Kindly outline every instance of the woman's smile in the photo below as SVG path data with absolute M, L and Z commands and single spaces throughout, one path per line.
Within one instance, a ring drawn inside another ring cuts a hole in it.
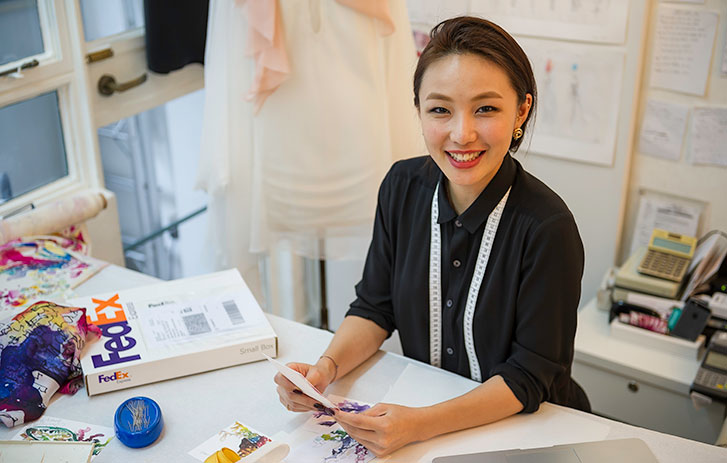
M 459 169 L 467 169 L 475 166 L 480 160 L 482 156 L 487 150 L 447 150 L 444 152 L 448 155 L 448 159 L 452 166 Z

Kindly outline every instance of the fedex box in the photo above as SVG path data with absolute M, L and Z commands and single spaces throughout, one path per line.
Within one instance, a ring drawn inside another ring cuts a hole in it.
M 102 337 L 84 350 L 81 362 L 88 394 L 93 395 L 264 359 L 263 354 L 273 357 L 277 357 L 277 336 L 237 270 L 229 270 L 212 274 L 166 282 L 133 289 L 68 300 L 69 304 L 87 309 L 87 321 L 101 328 Z

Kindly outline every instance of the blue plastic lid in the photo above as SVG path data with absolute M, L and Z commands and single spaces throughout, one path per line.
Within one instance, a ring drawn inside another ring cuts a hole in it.
M 158 404 L 153 400 L 147 397 L 133 397 L 125 401 L 117 408 L 114 418 L 114 427 L 117 438 L 128 447 L 137 448 L 148 446 L 157 440 L 160 435 L 163 428 L 162 412 Z

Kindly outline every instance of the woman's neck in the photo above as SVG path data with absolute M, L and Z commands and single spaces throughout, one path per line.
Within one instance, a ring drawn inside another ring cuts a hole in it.
M 447 189 L 449 200 L 458 216 L 460 215 L 469 208 L 484 190 L 492 179 L 494 176 L 486 178 L 479 183 L 472 185 L 458 185 L 448 180 L 447 183 Z

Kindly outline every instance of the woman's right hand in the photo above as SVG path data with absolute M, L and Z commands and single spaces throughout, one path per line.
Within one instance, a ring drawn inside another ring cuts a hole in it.
M 275 383 L 278 385 L 277 390 L 280 402 L 290 411 L 299 412 L 304 412 L 321 409 L 315 405 L 322 406 L 314 399 L 301 392 L 299 388 L 286 378 L 281 373 L 277 373 L 274 378 Z M 319 392 L 323 393 L 326 388 L 334 378 L 335 372 L 331 371 L 330 367 L 330 363 L 323 359 L 323 362 L 319 361 L 317 365 L 312 365 L 304 363 L 288 363 L 287 366 L 303 375 Z

